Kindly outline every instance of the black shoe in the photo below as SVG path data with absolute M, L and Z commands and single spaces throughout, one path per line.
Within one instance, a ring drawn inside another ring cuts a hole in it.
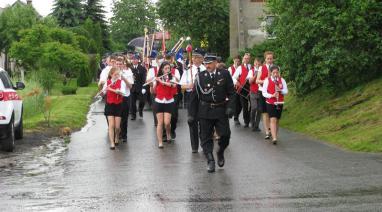
M 212 153 L 209 153 L 206 155 L 208 163 L 207 170 L 210 173 L 215 172 L 215 161 Z
M 111 150 L 115 150 L 115 146 L 111 146 L 110 148 Z
M 123 138 L 120 140 L 124 143 L 127 142 L 127 138 Z
M 174 139 L 176 138 L 176 132 L 174 131 L 175 132 L 171 132 L 171 138 Z
M 142 119 L 143 117 L 143 112 L 141 111 L 139 111 L 139 115 Z
M 131 119 L 132 120 L 136 120 L 136 116 L 132 116 Z
M 192 152 L 193 153 L 198 153 L 198 150 L 197 149 L 193 149 Z
M 241 125 L 238 119 L 235 119 L 234 121 L 235 125 L 238 125 L 236 126 Z
M 208 165 L 207 169 L 208 173 L 212 173 L 215 172 L 215 161 L 208 161 Z
M 218 162 L 217 163 L 219 167 L 223 167 L 225 163 L 224 155 L 224 151 L 220 151 L 220 149 L 217 153 L 217 158 Z
M 272 143 L 273 145 L 277 145 L 277 140 L 273 140 Z
M 245 128 L 249 128 L 249 124 L 245 124 L 244 127 Z
M 262 131 L 258 128 L 252 128 L 252 131 L 255 132 L 259 132 Z

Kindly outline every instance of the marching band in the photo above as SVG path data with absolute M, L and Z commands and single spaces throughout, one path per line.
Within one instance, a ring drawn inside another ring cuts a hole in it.
M 100 75 L 98 87 L 100 91 L 97 96 L 104 96 L 105 102 L 105 115 L 107 119 L 110 147 L 113 151 L 120 141 L 127 142 L 128 115 L 131 114 L 131 120 L 135 120 L 137 111 L 136 101 L 139 101 L 138 112 L 142 119 L 146 100 L 153 112 L 157 139 L 159 148 L 164 148 L 164 142 L 172 143 L 176 137 L 175 132 L 178 120 L 178 110 L 181 101 L 186 110 L 180 112 L 187 112 L 191 149 L 192 153 L 198 153 L 199 144 L 207 160 L 207 172 L 215 172 L 215 161 L 213 152 L 214 140 L 218 140 L 217 165 L 222 168 L 225 163 L 224 152 L 230 142 L 231 137 L 229 119 L 234 116 L 235 125 L 240 126 L 239 115 L 242 111 L 244 124 L 244 128 L 251 126 L 253 132 L 260 132 L 259 123 L 261 119 L 266 140 L 271 140 L 275 146 L 278 141 L 278 130 L 284 102 L 284 97 L 288 92 L 286 81 L 280 74 L 280 67 L 273 64 L 274 53 L 269 51 L 264 53 L 264 64 L 259 58 L 255 58 L 251 66 L 251 57 L 250 53 L 245 53 L 242 60 L 239 55 L 233 58 L 233 63 L 227 70 L 216 55 L 205 54 L 203 50 L 187 46 L 188 60 L 175 60 L 175 55 L 180 49 L 185 39 L 181 38 L 175 45 L 170 52 L 161 54 L 151 49 L 142 57 L 135 52 L 129 57 L 124 55 L 106 57 L 106 64 Z

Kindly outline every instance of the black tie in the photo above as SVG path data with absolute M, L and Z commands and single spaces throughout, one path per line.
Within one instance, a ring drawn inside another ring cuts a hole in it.
M 200 67 L 197 67 L 197 73 L 201 72 L 200 71 Z
M 214 82 L 215 73 L 213 73 L 212 72 L 211 77 L 212 82 Z

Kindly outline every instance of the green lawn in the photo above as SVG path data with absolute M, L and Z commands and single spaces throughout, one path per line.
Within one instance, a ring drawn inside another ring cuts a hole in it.
M 289 95 L 286 99 L 285 111 L 281 120 L 282 127 L 295 131 L 300 132 L 349 150 L 371 152 L 382 152 L 382 79 L 378 79 L 362 86 L 357 87 L 337 97 L 334 97 L 323 89 L 318 90 L 307 96 L 302 98 L 298 98 L 293 95 Z
M 54 87 L 51 93 L 51 110 L 50 127 L 52 128 L 69 127 L 73 129 L 80 129 L 86 122 L 86 115 L 89 109 L 89 106 L 92 101 L 92 98 L 97 91 L 97 84 L 92 84 L 87 87 L 78 87 L 76 95 L 62 95 L 61 90 L 62 86 L 61 83 L 57 83 Z M 42 112 L 44 107 L 44 98 L 43 94 L 37 95 L 31 95 L 31 93 L 34 89 L 39 87 L 38 83 L 31 81 L 27 81 L 25 89 L 18 93 L 23 97 L 24 109 L 24 128 L 26 132 L 37 131 L 41 131 L 47 128 L 47 123 Z M 74 81 L 70 83 L 76 82 Z

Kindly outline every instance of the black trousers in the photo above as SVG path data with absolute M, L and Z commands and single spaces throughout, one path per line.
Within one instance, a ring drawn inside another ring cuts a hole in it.
M 194 119 L 192 120 L 188 120 L 189 129 L 190 135 L 191 146 L 192 150 L 198 150 L 199 145 L 200 129 L 200 124 L 198 119 Z
M 200 123 L 201 139 L 201 146 L 205 154 L 212 153 L 214 148 L 213 137 L 214 130 L 215 128 L 217 133 L 220 138 L 218 143 L 219 145 L 220 151 L 225 150 L 229 144 L 229 141 L 231 133 L 229 126 L 229 121 L 228 117 L 221 117 L 223 118 L 213 119 L 205 119 L 201 118 L 199 119 Z
M 154 124 L 156 127 L 158 122 L 157 120 L 155 108 L 155 96 L 156 96 L 155 94 L 151 94 L 151 103 L 152 101 L 151 106 L 152 110 L 154 119 Z
M 128 118 L 129 114 L 130 102 L 130 97 L 124 97 L 123 100 L 122 105 L 122 109 L 121 126 L 121 137 L 122 139 L 126 139 L 127 137 Z
M 132 92 L 130 96 L 130 103 L 131 101 L 130 107 L 131 113 L 133 117 L 136 117 L 137 108 L 136 103 L 136 101 L 139 101 L 139 112 L 142 112 L 144 108 L 145 104 L 145 98 L 143 94 L 139 92 Z
M 191 96 L 191 92 L 189 92 L 185 91 L 184 94 L 184 99 L 183 97 L 184 103 L 184 108 L 188 108 Z
M 175 95 L 174 98 L 174 103 L 175 101 L 173 111 L 171 114 L 171 132 L 174 133 L 177 127 L 178 117 L 178 109 L 179 99 L 178 95 Z
M 250 120 L 250 106 L 249 101 L 248 101 L 250 97 L 248 96 L 248 98 L 246 98 L 244 97 L 248 95 L 243 95 L 244 96 L 240 96 L 240 102 L 242 107 L 243 113 L 244 124 L 247 125 L 249 124 Z
M 235 109 L 234 118 L 235 120 L 238 119 L 242 109 L 242 105 L 240 99 L 240 95 L 236 93 L 235 93 L 234 97 L 235 105 Z
M 148 104 L 151 108 L 152 103 L 151 94 L 149 85 L 148 85 L 144 87 L 146 89 L 146 93 L 144 94 L 145 102 L 146 100 Z

